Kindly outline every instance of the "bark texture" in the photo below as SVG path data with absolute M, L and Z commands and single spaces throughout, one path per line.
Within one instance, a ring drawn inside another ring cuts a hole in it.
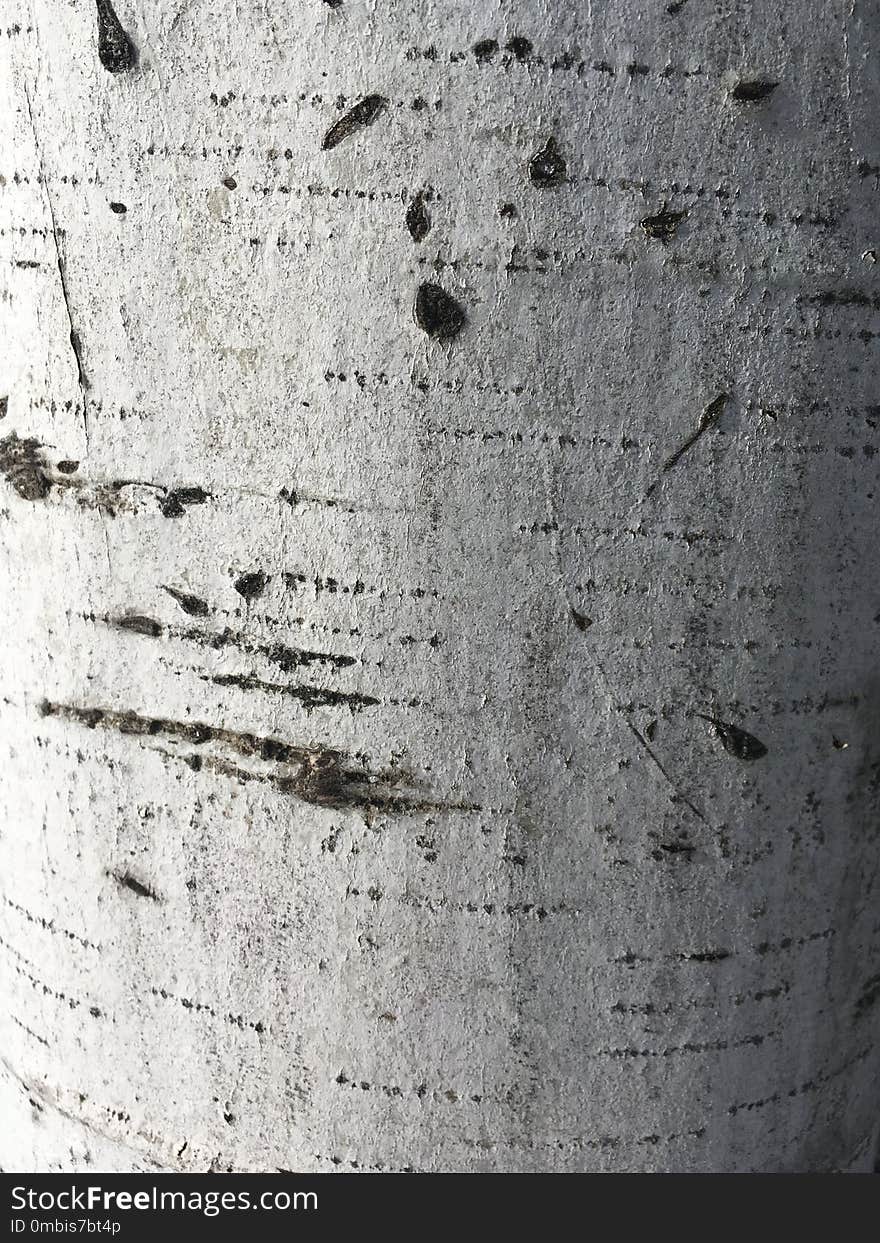
M 0 1166 L 25 1169 L 800 1171 L 864 1168 L 878 1111 L 880 694 L 876 563 L 878 266 L 878 6 L 873 0 L 544 2 L 167 0 L 37 0 L 2 10 L 0 553 L 4 576 L 0 928 L 3 989 Z

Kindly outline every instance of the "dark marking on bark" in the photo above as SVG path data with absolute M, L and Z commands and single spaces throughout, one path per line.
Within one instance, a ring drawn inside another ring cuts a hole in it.
M 437 284 L 429 282 L 420 285 L 415 300 L 414 315 L 417 325 L 431 338 L 439 340 L 449 340 L 457 336 L 466 322 L 466 316 L 463 308 L 457 301 Z
M 234 582 L 234 588 L 244 599 L 249 600 L 259 598 L 264 592 L 269 581 L 268 575 L 261 571 L 255 571 L 240 575 Z
M 128 614 L 113 620 L 112 623 L 116 628 L 154 638 L 162 635 L 163 627 L 161 623 L 150 617 L 138 614 Z
M 150 888 L 138 880 L 128 872 L 121 873 L 109 872 L 108 874 L 121 886 L 128 889 L 132 892 L 141 897 L 147 898 L 155 902 L 161 901 L 158 894 Z
M 709 949 L 702 951 L 694 951 L 678 954 L 678 961 L 684 962 L 713 963 L 722 961 L 731 957 L 731 951 L 723 949 Z
M 169 636 L 191 642 L 209 650 L 218 651 L 230 647 L 250 655 L 263 656 L 283 672 L 288 673 L 297 668 L 314 664 L 319 664 L 338 669 L 351 667 L 358 663 L 357 658 L 348 654 L 330 653 L 292 647 L 281 643 L 261 643 L 228 628 L 215 632 L 191 628 L 166 626 L 165 631 Z M 118 619 L 109 616 L 101 617 L 91 614 L 84 614 L 85 620 L 102 622 L 112 626 L 118 626 Z
M 46 472 L 46 463 L 42 444 L 34 438 L 19 438 L 15 431 L 0 440 L 0 472 L 21 498 L 31 501 L 44 499 L 51 490 L 53 483 Z
M 473 46 L 473 52 L 476 59 L 479 64 L 486 64 L 490 62 L 498 52 L 499 48 L 498 41 L 490 37 L 479 41 Z
M 237 187 L 237 183 L 234 177 L 229 176 L 222 179 L 222 185 L 229 190 L 235 190 Z
M 848 741 L 842 740 L 835 736 L 832 736 L 832 746 L 835 751 L 842 751 L 848 749 L 849 745 Z
M 406 212 L 405 221 L 408 230 L 413 240 L 418 243 L 424 240 L 431 228 L 431 218 L 425 203 L 424 194 L 420 191 L 413 198 Z
M 681 12 L 688 0 L 673 0 L 672 3 L 667 4 L 666 11 L 669 15 L 675 16 Z
M 528 171 L 529 177 L 533 184 L 541 188 L 551 188 L 559 186 L 565 183 L 567 179 L 567 166 L 554 138 L 550 137 L 543 148 L 532 156 L 528 165 Z
M 506 50 L 512 53 L 517 60 L 524 61 L 528 59 L 533 50 L 533 46 L 530 40 L 522 36 L 513 36 L 506 45 Z
M 233 686 L 246 691 L 257 691 L 282 694 L 299 701 L 306 710 L 322 707 L 347 707 L 352 712 L 378 705 L 380 701 L 371 696 L 354 692 L 345 692 L 311 686 L 297 686 L 266 681 L 253 674 L 217 674 L 213 675 L 200 675 L 205 680 L 222 687 Z
M 56 463 L 56 470 L 65 475 L 75 474 L 79 468 L 79 461 L 65 459 Z
M 644 731 L 644 735 L 649 742 L 653 742 L 655 738 L 658 724 L 656 719 L 650 722 Z
M 518 215 L 517 207 L 512 203 L 505 203 L 500 206 L 499 210 L 499 214 L 502 219 L 516 219 Z
M 344 0 L 322 0 L 326 5 L 332 9 L 340 8 Z
M 281 766 L 273 772 L 245 768 L 221 755 L 202 752 L 200 767 L 246 782 L 267 782 L 282 793 L 325 808 L 409 813 L 436 810 L 479 810 L 477 806 L 444 803 L 396 792 L 408 779 L 400 769 L 371 772 L 342 751 L 318 745 L 298 745 L 274 738 L 197 722 L 185 722 L 168 718 L 144 716 L 131 710 L 120 711 L 95 707 L 42 701 L 39 715 L 78 723 L 90 729 L 98 728 L 145 739 L 165 739 L 202 747 L 213 745 L 245 757 Z M 164 755 L 189 764 L 192 756 L 156 748 Z
M 351 109 L 327 131 L 322 143 L 322 150 L 331 150 L 353 134 L 362 129 L 371 126 L 387 106 L 387 98 L 377 94 L 370 94 L 363 99 Z
M 626 67 L 626 71 L 630 77 L 643 76 L 647 76 L 650 70 L 649 66 L 643 63 L 637 62 L 629 62 Z
M 777 82 L 766 80 L 742 80 L 735 85 L 732 91 L 732 98 L 737 102 L 743 102 L 747 103 L 758 102 L 770 96 L 778 86 Z
M 2 396 L 0 399 L 0 418 L 5 418 L 8 412 L 8 396 Z
M 206 616 L 209 612 L 209 607 L 206 601 L 194 595 L 180 591 L 167 585 L 161 585 L 162 589 L 173 598 L 182 610 L 190 616 Z
M 737 759 L 748 761 L 753 761 L 764 757 L 767 753 L 767 747 L 758 739 L 738 726 L 721 721 L 717 718 L 700 713 L 694 714 L 711 725 L 717 737 L 726 751 Z
M 210 494 L 197 486 L 177 488 L 166 492 L 158 498 L 159 508 L 163 516 L 170 518 L 182 516 L 186 513 L 186 506 L 203 504 L 210 499 Z
M 700 416 L 696 430 L 665 462 L 662 469 L 666 472 L 673 468 L 679 461 L 719 419 L 729 399 L 728 394 L 722 393 L 717 396 L 705 409 Z
M 880 972 L 868 979 L 862 986 L 860 994 L 856 1001 L 854 1008 L 854 1017 L 858 1020 L 864 1018 L 880 998 Z
M 679 225 L 687 216 L 687 211 L 671 212 L 664 204 L 659 213 L 641 219 L 640 224 L 648 237 L 660 241 L 665 245 L 675 237 Z
M 113 213 L 119 215 L 123 215 L 127 213 L 127 209 L 126 205 L 120 202 L 110 202 L 109 206 Z
M 98 54 L 100 62 L 107 71 L 114 74 L 129 70 L 136 64 L 137 56 L 134 46 L 119 20 L 110 0 L 96 0 L 98 39 Z
M 577 628 L 585 633 L 593 624 L 592 619 L 572 608 L 570 610 L 572 618 Z

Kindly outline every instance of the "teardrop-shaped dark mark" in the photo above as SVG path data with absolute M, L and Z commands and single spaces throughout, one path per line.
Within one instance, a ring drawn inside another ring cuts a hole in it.
M 542 149 L 532 156 L 529 162 L 528 169 L 529 177 L 533 184 L 542 188 L 555 187 L 565 183 L 567 175 L 567 164 L 558 149 L 555 139 L 551 137 Z
M 659 213 L 644 218 L 639 222 L 648 237 L 662 242 L 666 244 L 675 236 L 678 226 L 687 217 L 687 211 L 674 212 L 667 210 L 665 203 Z
M 135 48 L 119 20 L 110 0 L 96 0 L 98 39 L 98 56 L 103 67 L 110 73 L 119 73 L 131 69 L 136 63 L 137 56 Z
M 180 591 L 167 585 L 162 585 L 162 589 L 170 595 L 184 612 L 191 616 L 207 616 L 209 612 L 209 607 L 206 601 L 194 595 Z
M 473 51 L 478 63 L 483 64 L 490 62 L 498 51 L 499 46 L 497 40 L 490 38 L 478 41 L 474 46 Z
M 592 619 L 572 608 L 570 608 L 572 619 L 579 630 L 586 632 L 593 624 Z
M 414 314 L 417 325 L 430 337 L 440 340 L 448 340 L 458 335 L 466 320 L 465 312 L 460 304 L 437 284 L 428 282 L 421 285 L 417 292 L 414 309 Z
M 431 218 L 426 206 L 423 194 L 419 192 L 412 200 L 407 210 L 405 218 L 406 224 L 411 236 L 415 242 L 419 243 L 426 237 L 431 227 Z
M 778 86 L 777 82 L 766 80 L 745 80 L 737 83 L 732 92 L 732 98 L 738 102 L 757 102 L 769 97 Z
M 387 99 L 377 94 L 368 95 L 351 109 L 327 131 L 322 143 L 322 150 L 331 150 L 355 132 L 372 124 L 387 106 Z
M 116 202 L 114 201 L 109 204 L 111 210 L 114 214 L 123 215 L 127 213 L 127 209 L 126 205 L 120 202 Z
M 764 757 L 767 753 L 767 748 L 760 740 L 737 726 L 697 712 L 698 717 L 708 722 L 713 728 L 717 737 L 726 751 L 737 759 L 748 761 L 753 761 Z
M 234 583 L 235 590 L 246 600 L 256 598 L 262 595 L 269 581 L 268 575 L 261 571 L 257 571 L 244 574 L 238 577 Z

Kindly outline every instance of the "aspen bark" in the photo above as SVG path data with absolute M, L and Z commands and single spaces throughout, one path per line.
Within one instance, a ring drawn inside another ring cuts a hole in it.
M 833 1171 L 870 1167 L 878 1110 L 880 952 L 877 524 L 880 13 L 874 0 L 583 3 L 323 0 L 208 5 L 197 0 L 5 0 L 0 98 L 0 470 L 4 622 L 0 677 L 2 1028 L 0 1165 L 7 1170 Z

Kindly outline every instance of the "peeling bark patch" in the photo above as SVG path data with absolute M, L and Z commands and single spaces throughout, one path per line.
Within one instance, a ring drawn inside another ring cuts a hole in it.
M 652 239 L 667 243 L 675 237 L 679 225 L 687 216 L 687 211 L 672 212 L 667 210 L 664 204 L 659 213 L 643 218 L 640 223 L 647 236 Z
M 745 761 L 753 761 L 764 757 L 767 753 L 767 748 L 759 739 L 737 726 L 703 714 L 698 713 L 697 716 L 706 721 L 712 726 L 716 736 L 726 751 L 736 758 Z
M 387 106 L 387 98 L 377 94 L 371 94 L 358 103 L 328 130 L 322 142 L 322 150 L 331 150 L 353 134 L 362 129 L 371 126 Z
M 269 581 L 268 576 L 260 570 L 240 575 L 234 582 L 234 588 L 244 599 L 249 600 L 262 596 Z
M 666 472 L 673 468 L 678 462 L 719 419 L 729 398 L 727 394 L 719 394 L 701 413 L 696 431 L 667 459 L 663 466 L 663 471 Z
M 777 82 L 766 80 L 740 80 L 732 90 L 732 98 L 737 102 L 758 102 L 770 96 L 778 86 Z
M 171 518 L 182 516 L 186 513 L 186 506 L 204 504 L 210 498 L 209 494 L 199 487 L 182 487 L 167 492 L 159 498 L 159 509 L 163 516 Z
M 551 137 L 547 141 L 544 147 L 532 156 L 528 165 L 528 174 L 532 183 L 540 188 L 552 188 L 564 184 L 567 178 L 567 164 L 558 149 L 555 139 Z
M 160 901 L 159 896 L 150 888 L 139 881 L 128 872 L 122 873 L 112 872 L 108 874 L 121 886 L 140 896 L 156 902 Z
M 206 616 L 209 612 L 209 607 L 206 601 L 194 595 L 180 591 L 167 585 L 161 585 L 163 591 L 170 595 L 184 612 L 191 616 Z
M 120 22 L 110 0 L 96 0 L 98 37 L 98 54 L 100 62 L 107 71 L 114 74 L 130 70 L 136 63 L 136 51 L 129 37 Z
M 419 192 L 412 200 L 406 212 L 405 219 L 407 228 L 412 238 L 416 243 L 420 243 L 427 235 L 431 227 L 431 218 L 426 206 L 423 193 Z
M 449 340 L 457 336 L 466 321 L 464 309 L 457 301 L 437 284 L 428 282 L 420 285 L 415 299 L 414 314 L 417 325 L 431 338 L 439 340 Z
M 46 464 L 41 443 L 33 438 L 20 438 L 13 432 L 0 440 L 0 472 L 21 498 L 32 501 L 46 498 L 53 485 L 46 472 Z

